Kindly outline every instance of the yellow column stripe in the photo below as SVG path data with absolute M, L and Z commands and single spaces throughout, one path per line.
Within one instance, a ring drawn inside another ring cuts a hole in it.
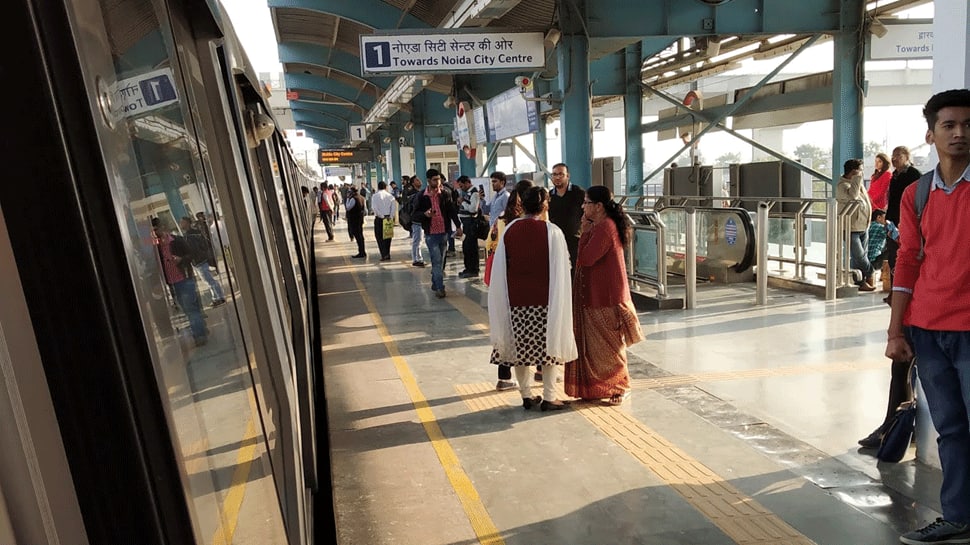
M 376 307 L 355 271 L 351 271 L 351 275 L 369 312 L 379 334 L 410 397 L 418 417 L 422 424 L 441 463 L 447 477 L 456 493 L 481 544 L 504 545 L 504 541 L 490 517 L 473 484 L 461 466 L 457 456 L 442 432 L 405 359 L 401 356 L 394 340 L 384 324 Z

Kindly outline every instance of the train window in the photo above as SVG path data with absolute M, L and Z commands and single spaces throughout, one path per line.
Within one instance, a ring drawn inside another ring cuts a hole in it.
M 267 427 L 258 409 L 251 369 L 256 358 L 242 329 L 247 320 L 240 296 L 239 266 L 228 235 L 232 233 L 213 182 L 209 144 L 218 145 L 218 136 L 208 137 L 192 115 L 206 105 L 194 104 L 187 78 L 198 78 L 194 47 L 173 46 L 192 42 L 177 35 L 189 25 L 167 20 L 181 15 L 152 0 L 78 2 L 75 17 L 90 20 L 89 5 L 99 5 L 106 43 L 86 38 L 77 44 L 89 71 L 106 70 L 114 73 L 87 73 L 89 81 L 107 81 L 112 99 L 100 131 L 105 164 L 113 178 L 117 220 L 127 237 L 128 259 L 153 362 L 133 362 L 129 365 L 153 365 L 160 390 L 168 401 L 168 418 L 176 453 L 181 455 L 185 489 L 198 543 L 287 543 L 281 506 L 268 453 Z

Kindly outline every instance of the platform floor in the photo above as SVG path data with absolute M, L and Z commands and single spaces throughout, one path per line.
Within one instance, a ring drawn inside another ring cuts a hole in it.
M 756 307 L 754 285 L 700 286 L 696 309 L 640 312 L 646 340 L 629 350 L 633 395 L 622 407 L 577 402 L 563 412 L 524 411 L 517 391 L 495 392 L 496 368 L 490 365 L 485 285 L 479 280 L 459 280 L 460 255 L 446 264 L 447 298 L 436 299 L 430 289 L 430 268 L 411 268 L 409 239 L 394 239 L 391 262 L 381 262 L 367 218 L 367 260 L 350 259 L 357 248 L 348 241 L 345 222 L 337 222 L 337 241 L 317 245 L 326 398 L 338 543 L 342 545 L 603 544 L 688 545 L 753 544 L 885 545 L 898 542 L 898 535 L 938 516 L 940 471 L 914 461 L 915 448 L 898 464 L 881 463 L 855 443 L 883 420 L 889 381 L 889 361 L 882 356 L 889 311 L 879 292 L 831 302 L 801 293 L 770 290 L 768 306 Z

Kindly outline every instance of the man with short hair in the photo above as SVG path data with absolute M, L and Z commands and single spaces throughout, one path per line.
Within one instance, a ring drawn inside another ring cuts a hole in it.
M 476 278 L 479 274 L 479 249 L 475 223 L 480 209 L 480 194 L 477 188 L 473 187 L 470 177 L 462 174 L 457 180 L 459 191 L 458 216 L 465 234 L 462 244 L 464 270 L 459 273 L 459 278 Z
M 416 197 L 421 191 L 422 183 L 420 178 L 415 175 L 409 179 L 408 183 L 404 188 L 402 195 L 402 209 L 407 210 L 411 218 L 411 224 L 410 228 L 411 238 L 411 248 L 412 266 L 417 267 L 424 267 L 425 265 L 421 251 L 421 244 L 424 233 L 420 219 L 414 215 L 414 209 L 416 202 Z
M 560 228 L 565 237 L 570 257 L 571 270 L 574 270 L 583 217 L 583 202 L 585 198 L 585 191 L 576 185 L 570 183 L 568 166 L 562 162 L 552 166 L 552 177 L 553 189 L 550 193 L 549 213 L 549 220 Z
M 372 195 L 370 209 L 375 214 L 374 223 L 374 233 L 381 256 L 380 261 L 390 261 L 390 249 L 392 238 L 384 238 L 384 219 L 394 219 L 396 212 L 396 202 L 394 198 L 387 190 L 387 184 L 383 181 L 378 182 L 378 191 Z
M 498 219 L 503 213 L 508 202 L 509 192 L 506 188 L 506 175 L 500 171 L 495 171 L 490 174 L 490 181 L 493 192 L 495 195 L 488 207 L 487 214 L 488 212 L 490 228 L 495 226 Z
M 937 442 L 942 470 L 940 498 L 942 517 L 922 528 L 902 535 L 899 541 L 909 545 L 941 543 L 970 543 L 970 292 L 966 289 L 970 275 L 970 247 L 965 238 L 970 230 L 970 129 L 970 89 L 959 89 L 939 93 L 930 98 L 922 112 L 927 122 L 926 142 L 936 148 L 940 162 L 934 170 L 904 190 L 900 203 L 900 238 L 893 289 L 886 355 L 894 361 L 908 361 L 916 357 L 919 378 L 934 427 L 939 435 Z M 928 197 L 919 216 L 916 204 L 917 188 L 929 183 Z
M 845 220 L 849 222 L 850 234 L 849 248 L 850 258 L 850 266 L 861 271 L 862 278 L 857 282 L 859 291 L 871 292 L 875 290 L 872 281 L 873 268 L 867 257 L 868 235 L 868 230 L 871 214 L 871 204 L 868 194 L 863 185 L 862 172 L 862 161 L 858 159 L 849 159 L 844 164 L 844 172 L 836 187 L 836 197 L 840 210 L 855 201 L 859 204 Z
M 441 298 L 446 296 L 443 280 L 443 271 L 447 256 L 446 251 L 452 223 L 457 227 L 456 235 L 460 237 L 463 233 L 458 217 L 456 205 L 449 190 L 443 189 L 442 184 L 443 177 L 437 169 L 432 168 L 427 171 L 428 188 L 418 195 L 413 217 L 422 224 L 432 264 L 432 288 L 436 297 Z
M 898 227 L 900 218 L 900 200 L 906 187 L 918 180 L 922 173 L 911 164 L 910 151 L 906 146 L 898 146 L 892 150 L 891 162 L 894 169 L 891 177 L 888 190 L 888 202 L 886 212 L 886 219 Z M 890 266 L 890 274 L 894 270 L 896 261 L 896 254 L 898 250 L 898 241 L 891 240 L 887 241 L 886 258 Z

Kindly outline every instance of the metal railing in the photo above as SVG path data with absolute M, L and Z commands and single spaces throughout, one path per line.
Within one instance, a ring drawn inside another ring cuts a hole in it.
M 616 200 L 631 214 L 672 207 L 692 208 L 699 205 L 728 208 L 740 207 L 744 203 L 757 203 L 757 212 L 751 214 L 755 217 L 757 231 L 756 235 L 758 271 L 768 274 L 758 274 L 758 292 L 756 304 L 765 304 L 768 275 L 787 277 L 797 281 L 809 282 L 810 269 L 816 269 L 825 280 L 825 300 L 835 300 L 838 289 L 857 283 L 861 273 L 850 266 L 848 249 L 851 242 L 851 226 L 848 218 L 862 203 L 857 201 L 839 205 L 835 199 L 770 197 L 650 196 L 637 196 L 617 195 Z M 770 221 L 791 221 L 792 234 L 790 246 L 791 255 L 785 255 L 785 241 L 770 241 Z M 812 222 L 824 223 L 824 256 L 812 256 L 809 247 L 812 241 L 807 236 Z M 693 237 L 685 237 L 689 249 L 696 244 Z M 777 243 L 778 252 L 771 253 L 771 246 Z M 690 288 L 688 284 L 688 304 L 691 298 Z M 773 272 L 771 262 L 778 266 Z M 691 226 L 689 220 L 684 228 Z

